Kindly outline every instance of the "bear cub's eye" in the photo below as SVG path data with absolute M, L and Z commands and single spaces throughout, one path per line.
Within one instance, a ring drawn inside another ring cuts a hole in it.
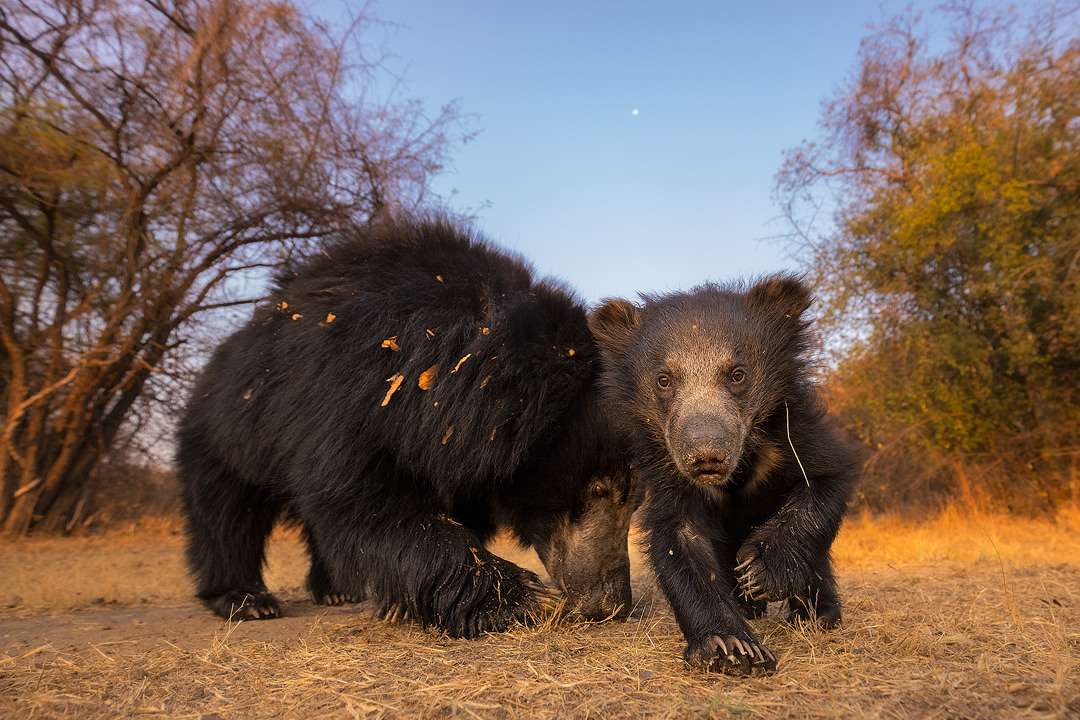
M 657 379 L 657 384 L 659 388 L 664 389 L 670 388 L 672 383 L 669 375 L 665 373 L 661 373 Z
M 593 487 L 593 492 L 596 497 L 601 498 L 605 497 L 610 493 L 607 487 L 600 483 L 598 483 Z
M 731 371 L 730 378 L 733 383 L 738 384 L 742 382 L 745 378 L 746 374 L 745 370 L 741 367 L 736 367 Z

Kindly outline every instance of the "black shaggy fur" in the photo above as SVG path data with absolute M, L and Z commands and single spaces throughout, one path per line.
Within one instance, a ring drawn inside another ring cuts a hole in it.
M 648 556 L 687 641 L 685 658 L 690 665 L 740 674 L 776 667 L 776 657 L 760 642 L 745 618 L 762 615 L 767 600 L 786 601 L 791 616 L 832 627 L 841 621 L 840 603 L 829 554 L 857 478 L 854 454 L 828 424 L 808 372 L 809 322 L 802 317 L 812 303 L 808 290 L 795 278 L 779 274 L 746 287 L 706 285 L 692 292 L 647 298 L 643 308 L 622 300 L 608 300 L 589 320 L 605 354 L 604 384 L 606 397 L 633 437 L 634 463 L 647 495 L 640 522 L 648 537 Z
M 286 515 L 302 522 L 312 561 L 308 584 L 316 601 L 333 603 L 373 596 L 381 614 L 410 617 L 459 637 L 503 629 L 533 612 L 544 590 L 535 575 L 488 552 L 483 545 L 499 527 L 508 527 L 522 542 L 535 548 L 570 605 L 592 619 L 626 610 L 630 600 L 626 539 L 631 511 L 628 462 L 598 405 L 598 350 L 580 303 L 556 283 L 534 280 L 527 266 L 445 220 L 387 220 L 329 246 L 279 275 L 270 301 L 257 309 L 252 320 L 220 346 L 202 374 L 179 426 L 177 463 L 189 524 L 188 558 L 196 578 L 198 595 L 218 614 L 253 618 L 278 616 L 280 607 L 261 579 L 265 541 L 275 522 Z

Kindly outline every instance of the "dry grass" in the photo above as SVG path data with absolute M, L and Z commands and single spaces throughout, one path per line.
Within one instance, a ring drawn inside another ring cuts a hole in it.
M 635 622 L 591 625 L 543 625 L 470 641 L 452 640 L 413 626 L 372 621 L 369 608 L 316 610 L 301 600 L 304 555 L 294 535 L 279 535 L 272 551 L 270 583 L 288 600 L 292 616 L 276 622 L 221 624 L 188 600 L 178 538 L 167 529 L 143 528 L 98 539 L 5 542 L 0 548 L 0 718 L 339 718 L 343 717 L 718 718 L 796 717 L 815 718 L 1080 718 L 1080 511 L 1041 521 L 951 511 L 921 524 L 896 518 L 852 518 L 834 548 L 846 602 L 844 627 L 829 633 L 788 625 L 772 615 L 754 625 L 781 661 L 774 675 L 742 679 L 688 672 L 679 658 L 684 643 L 646 568 L 635 565 Z M 535 568 L 536 559 L 501 545 L 498 551 Z

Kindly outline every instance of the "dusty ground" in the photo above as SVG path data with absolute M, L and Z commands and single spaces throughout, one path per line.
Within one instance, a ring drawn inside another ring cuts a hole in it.
M 788 625 L 772 614 L 754 626 L 781 660 L 777 674 L 743 679 L 690 672 L 681 663 L 682 638 L 649 573 L 639 562 L 633 567 L 636 607 L 631 623 L 545 625 L 466 641 L 372 619 L 368 605 L 330 609 L 309 604 L 301 589 L 306 561 L 296 536 L 283 532 L 274 540 L 269 561 L 268 583 L 285 600 L 286 618 L 236 624 L 222 623 L 191 600 L 179 537 L 169 524 L 145 526 L 99 538 L 0 541 L 0 718 L 241 718 L 402 717 L 681 718 L 685 717 L 1080 718 L 1080 513 L 1074 512 L 1049 522 L 954 513 L 922 523 L 885 519 L 853 519 L 834 548 L 846 603 L 844 627 L 829 633 Z M 496 552 L 542 572 L 536 557 L 501 543 Z

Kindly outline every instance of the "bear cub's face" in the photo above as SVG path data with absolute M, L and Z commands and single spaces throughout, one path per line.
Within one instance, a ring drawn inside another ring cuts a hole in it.
M 760 399 L 754 388 L 754 378 L 761 376 L 761 370 L 746 353 L 727 344 L 713 341 L 715 335 L 701 322 L 695 322 L 668 335 L 669 342 L 634 378 L 641 394 L 650 394 L 652 401 L 646 412 L 648 425 L 655 427 L 680 475 L 704 485 L 719 485 L 729 478 L 737 465 Z
M 647 298 L 643 308 L 623 300 L 609 300 L 590 316 L 590 325 L 605 354 L 605 393 L 617 415 L 648 448 L 647 459 L 674 467 L 682 478 L 698 486 L 715 487 L 727 483 L 745 457 L 759 443 L 755 430 L 763 420 L 783 411 L 786 398 L 803 369 L 807 324 L 800 318 L 811 302 L 808 290 L 795 278 L 782 275 L 767 278 L 743 291 L 708 285 L 691 292 Z

